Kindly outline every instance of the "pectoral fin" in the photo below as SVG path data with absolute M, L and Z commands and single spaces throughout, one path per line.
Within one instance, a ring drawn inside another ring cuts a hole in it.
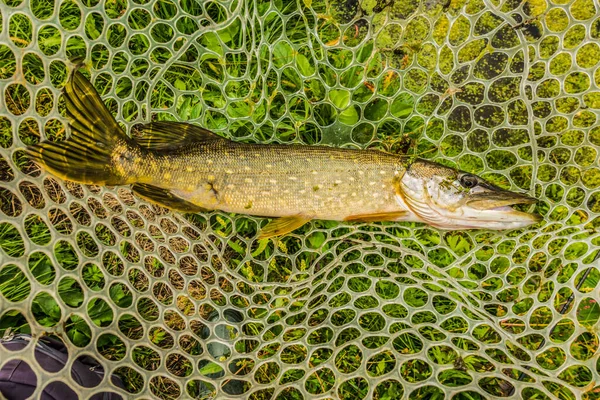
M 183 199 L 174 195 L 171 191 L 154 186 L 145 184 L 134 184 L 130 187 L 134 193 L 144 199 L 164 207 L 178 211 L 185 212 L 206 212 L 207 210 Z
M 285 217 L 274 219 L 267 224 L 261 231 L 258 239 L 269 238 L 284 235 L 291 232 L 309 222 L 312 219 L 302 216 L 294 216 L 290 217 Z
M 403 217 L 409 213 L 406 211 L 399 211 L 397 212 L 382 213 L 366 214 L 362 214 L 352 215 L 345 218 L 344 221 L 353 222 L 366 222 L 389 221 L 396 221 Z

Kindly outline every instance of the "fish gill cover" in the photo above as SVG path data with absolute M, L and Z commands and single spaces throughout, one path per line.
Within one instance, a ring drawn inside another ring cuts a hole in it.
M 43 369 L 34 344 L 16 352 L 0 345 L 0 370 L 19 358 L 36 373 L 35 397 L 50 386 L 66 385 L 83 397 L 109 392 L 136 398 L 228 398 L 239 395 L 253 399 L 371 398 L 376 399 L 480 399 L 496 397 L 589 400 L 600 398 L 598 255 L 600 248 L 600 170 L 598 166 L 600 90 L 600 4 L 593 0 L 316 1 L 72 0 L 2 0 L 0 14 L 0 337 L 17 334 L 54 335 L 65 344 L 71 361 L 86 355 L 106 374 L 92 387 L 80 386 L 66 366 L 61 372 Z M 526 210 L 544 214 L 545 221 L 534 227 L 506 232 L 446 232 L 411 223 L 349 224 L 316 220 L 279 240 L 257 240 L 266 219 L 222 214 L 180 214 L 150 205 L 121 188 L 76 185 L 53 178 L 28 161 L 23 147 L 46 139 L 60 141 L 68 136 L 62 92 L 70 71 L 83 61 L 84 69 L 121 125 L 134 135 L 137 124 L 150 121 L 190 121 L 234 140 L 262 143 L 328 144 L 412 154 L 476 173 L 504 188 L 532 193 L 542 201 Z

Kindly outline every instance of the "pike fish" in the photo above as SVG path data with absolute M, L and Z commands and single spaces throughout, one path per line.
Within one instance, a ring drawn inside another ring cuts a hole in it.
M 37 163 L 60 178 L 85 184 L 108 185 L 129 185 L 138 196 L 162 206 L 184 212 L 201 212 L 212 210 L 275 218 L 261 230 L 261 238 L 278 236 L 291 232 L 313 219 L 347 221 L 417 221 L 446 230 L 469 229 L 487 229 L 500 230 L 524 227 L 540 221 L 540 216 L 515 210 L 510 206 L 518 204 L 534 204 L 537 200 L 527 195 L 502 189 L 474 175 L 425 160 L 372 150 L 358 150 L 316 146 L 270 144 L 247 144 L 230 141 L 193 124 L 174 122 L 154 122 L 144 125 L 140 138 L 129 137 L 111 115 L 93 86 L 80 72 L 74 72 L 64 90 L 67 114 L 70 119 L 71 133 L 67 140 L 54 142 L 47 141 L 27 147 L 26 152 Z

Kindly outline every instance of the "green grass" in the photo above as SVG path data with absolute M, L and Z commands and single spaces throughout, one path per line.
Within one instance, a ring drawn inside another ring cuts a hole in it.
M 7 265 L 0 270 L 0 293 L 8 300 L 12 302 L 18 302 L 25 299 L 29 296 L 31 288 L 30 282 L 21 270 L 14 265 Z
M 13 257 L 21 257 L 25 252 L 24 243 L 23 239 L 21 235 L 13 225 L 9 223 L 0 223 L 0 247 L 8 256 Z

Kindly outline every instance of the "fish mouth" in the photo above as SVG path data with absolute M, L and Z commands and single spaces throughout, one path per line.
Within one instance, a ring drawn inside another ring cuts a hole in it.
M 515 210 L 512 206 L 524 204 L 534 204 L 538 202 L 537 199 L 528 195 L 498 189 L 493 191 L 488 191 L 480 193 L 472 194 L 466 203 L 470 207 L 482 211 L 492 212 L 496 215 L 500 214 L 507 214 L 516 220 L 527 220 L 536 223 L 542 221 L 542 215 L 528 213 Z
M 510 206 L 522 204 L 534 204 L 539 201 L 535 198 L 525 194 L 511 192 L 502 190 L 503 191 L 493 191 L 471 194 L 466 202 L 467 205 L 478 210 L 493 210 L 500 209 L 504 211 L 508 209 L 515 211 Z

